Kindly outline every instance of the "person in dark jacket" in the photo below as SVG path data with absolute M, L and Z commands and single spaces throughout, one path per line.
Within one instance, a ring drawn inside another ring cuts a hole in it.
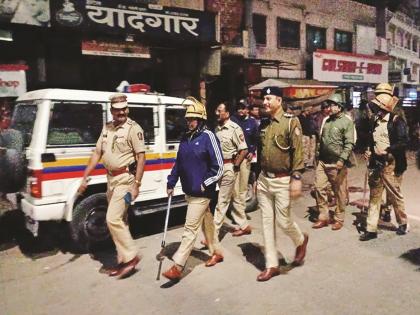
M 192 250 L 204 218 L 210 211 L 209 206 L 211 198 L 215 192 L 216 184 L 223 173 L 223 157 L 221 151 L 220 144 L 215 134 L 208 130 L 205 125 L 205 121 L 207 117 L 206 111 L 204 105 L 192 98 L 193 104 L 188 105 L 185 117 L 187 121 L 188 131 L 181 140 L 175 164 L 168 178 L 167 187 L 168 196 L 173 194 L 173 190 L 179 178 L 180 179 L 182 188 L 185 194 L 188 205 L 183 235 L 180 246 L 177 251 L 173 256 L 174 265 L 162 274 L 162 275 L 171 280 L 180 280 L 182 271 Z M 211 264 L 206 263 L 206 266 L 213 266 L 215 261 L 218 263 L 223 261 L 223 256 L 217 239 L 213 240 L 214 228 L 207 237 L 208 243 L 207 245 L 212 256 L 210 259 Z
M 409 229 L 401 187 L 402 175 L 407 168 L 407 163 L 405 152 L 408 143 L 407 126 L 403 119 L 392 112 L 398 101 L 397 97 L 386 94 L 380 94 L 375 97 L 370 106 L 374 115 L 374 121 L 370 135 L 369 144 L 370 150 L 366 151 L 365 158 L 369 160 L 369 177 L 370 197 L 366 231 L 360 238 L 361 241 L 366 241 L 377 238 L 377 228 L 379 217 L 383 190 L 385 189 L 394 209 L 399 226 L 396 232 L 399 236 L 407 233 Z

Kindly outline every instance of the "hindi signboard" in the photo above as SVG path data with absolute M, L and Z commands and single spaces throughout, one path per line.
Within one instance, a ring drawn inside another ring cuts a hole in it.
M 109 56 L 118 57 L 141 58 L 151 58 L 149 47 L 146 47 L 138 43 L 130 42 L 104 41 L 96 40 L 82 40 L 82 54 L 86 55 Z
M 388 82 L 388 57 L 365 55 L 323 50 L 318 50 L 313 53 L 313 67 L 314 79 L 325 82 L 356 82 L 373 83 Z
M 160 40 L 175 40 L 199 42 L 215 42 L 215 14 L 202 11 L 156 5 L 135 4 L 131 1 L 123 0 L 111 0 L 95 1 L 91 0 L 81 1 L 76 1 L 64 0 L 51 2 L 52 20 L 52 26 L 60 28 L 80 28 L 84 30 L 97 32 L 112 33 L 133 34 Z

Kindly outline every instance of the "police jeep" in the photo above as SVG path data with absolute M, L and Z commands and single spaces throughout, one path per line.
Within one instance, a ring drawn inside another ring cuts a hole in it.
M 61 89 L 46 89 L 28 92 L 17 99 L 10 129 L 3 132 L 0 136 L 0 145 L 3 149 L 0 160 L 1 182 L 0 192 L 19 192 L 20 208 L 25 215 L 27 228 L 37 237 L 40 222 L 51 221 L 63 221 L 68 223 L 70 235 L 74 245 L 78 250 L 85 251 L 93 244 L 107 241 L 110 237 L 106 222 L 107 201 L 106 196 L 106 170 L 100 162 L 92 172 L 88 188 L 82 196 L 77 193 L 85 168 L 104 124 L 111 119 L 109 97 L 115 92 L 107 92 Z M 129 117 L 141 125 L 144 131 L 146 150 L 146 165 L 139 196 L 130 208 L 134 215 L 143 215 L 165 210 L 167 201 L 166 188 L 166 180 L 175 160 L 180 140 L 185 129 L 185 109 L 183 104 L 189 100 L 153 93 L 128 93 Z M 186 205 L 180 183 L 175 187 L 172 208 L 181 207 Z M 248 206 L 254 208 L 256 200 L 251 188 Z

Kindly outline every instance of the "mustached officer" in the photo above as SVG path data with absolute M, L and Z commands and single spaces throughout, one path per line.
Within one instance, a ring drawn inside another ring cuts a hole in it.
M 302 140 L 302 130 L 298 119 L 292 115 L 284 112 L 282 105 L 282 89 L 275 87 L 268 87 L 263 89 L 263 105 L 269 117 L 261 121 L 258 157 L 261 170 L 257 184 L 257 196 L 262 215 L 263 232 L 265 251 L 266 269 L 257 277 L 257 281 L 266 281 L 280 274 L 276 244 L 276 238 L 275 234 L 276 220 L 285 234 L 290 237 L 296 247 L 294 265 L 301 265 L 305 259 L 308 235 L 303 233 L 291 217 L 290 199 L 300 195 L 302 186 L 301 179 L 301 173 L 304 168 Z
M 140 260 L 137 254 L 137 248 L 130 233 L 127 221 L 127 212 L 128 206 L 124 199 L 127 192 L 131 193 L 132 200 L 136 199 L 139 193 L 139 189 L 144 171 L 145 159 L 145 149 L 143 131 L 141 127 L 134 121 L 128 118 L 129 109 L 126 94 L 115 94 L 110 97 L 111 107 L 111 112 L 113 121 L 105 125 L 99 138 L 96 147 L 88 163 L 79 191 L 81 193 L 85 191 L 87 187 L 87 178 L 101 159 L 107 171 L 107 196 L 109 205 L 107 210 L 106 219 L 109 230 L 116 247 L 118 265 L 108 270 L 109 276 L 116 276 L 123 278 L 131 274 Z M 129 171 L 136 160 L 137 166 L 133 174 Z

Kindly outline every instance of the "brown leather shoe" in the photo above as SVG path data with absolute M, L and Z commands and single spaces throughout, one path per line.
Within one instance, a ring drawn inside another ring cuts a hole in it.
M 319 220 L 315 222 L 312 226 L 313 229 L 319 229 L 325 227 L 329 226 L 328 225 L 328 220 Z
M 232 234 L 232 236 L 237 237 L 244 235 L 248 235 L 252 233 L 252 231 L 250 225 L 248 225 L 245 229 L 241 229 L 235 230 Z
M 280 271 L 278 267 L 272 267 L 267 269 L 266 269 L 261 273 L 258 275 L 257 280 L 261 282 L 270 280 L 272 277 L 280 275 Z
M 335 221 L 331 228 L 333 229 L 331 230 L 337 231 L 335 230 L 339 230 L 343 227 L 343 223 L 336 221 Z
M 105 271 L 109 276 L 114 277 L 112 276 L 117 276 L 119 274 L 120 270 L 123 265 L 123 263 L 119 263 L 119 264 L 115 266 L 110 268 L 106 268 Z
M 182 271 L 178 269 L 176 265 L 173 265 L 171 268 L 161 274 L 168 279 L 173 281 L 177 281 L 180 280 L 182 273 Z
M 217 254 L 213 254 L 211 258 L 207 261 L 206 261 L 205 265 L 206 267 L 210 267 L 216 265 L 218 263 L 223 262 L 224 258 L 222 255 Z
M 304 240 L 302 244 L 296 248 L 295 258 L 293 262 L 293 265 L 298 266 L 303 264 L 306 253 L 306 251 L 308 240 L 309 239 L 308 234 L 304 233 Z
M 115 276 L 119 276 L 120 280 L 121 279 L 125 278 L 131 275 L 135 269 L 136 265 L 140 262 L 140 258 L 139 256 L 135 256 L 134 258 L 127 262 L 123 264 L 121 268 L 119 269 L 119 273 Z

